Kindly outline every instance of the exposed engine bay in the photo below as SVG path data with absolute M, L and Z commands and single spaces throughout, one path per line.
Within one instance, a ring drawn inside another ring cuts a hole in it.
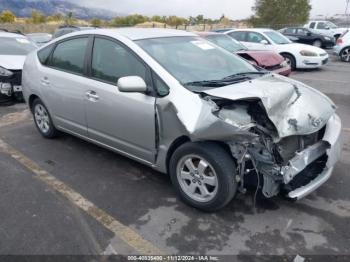
M 206 96 L 205 100 L 213 102 L 216 106 L 212 113 L 217 117 L 229 124 L 243 131 L 248 132 L 252 135 L 252 139 L 232 141 L 227 141 L 234 159 L 237 161 L 237 181 L 240 182 L 240 191 L 245 192 L 244 184 L 245 176 L 253 172 L 261 178 L 262 193 L 268 198 L 275 196 L 282 190 L 285 194 L 299 187 L 304 186 L 321 173 L 326 166 L 327 158 L 326 152 L 330 145 L 327 141 L 321 141 L 325 133 L 325 125 L 318 131 L 308 135 L 298 135 L 290 136 L 280 139 L 275 126 L 268 117 L 263 105 L 260 100 L 242 101 L 232 101 L 224 99 L 220 99 Z M 315 172 L 315 165 L 319 169 Z

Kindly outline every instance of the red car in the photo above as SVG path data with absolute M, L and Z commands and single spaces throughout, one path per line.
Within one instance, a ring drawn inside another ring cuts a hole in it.
M 272 51 L 260 50 L 262 51 L 254 50 L 249 50 L 242 44 L 228 36 L 224 34 L 217 33 L 211 32 L 198 32 L 197 34 L 201 37 L 206 39 L 211 42 L 223 48 L 240 56 L 249 61 L 249 62 L 265 69 L 284 76 L 289 76 L 291 72 L 291 68 L 290 67 L 282 56 Z

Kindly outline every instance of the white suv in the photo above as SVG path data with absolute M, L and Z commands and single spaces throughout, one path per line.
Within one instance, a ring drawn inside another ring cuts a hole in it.
M 343 35 L 338 38 L 335 47 L 334 45 L 333 51 L 336 55 L 340 56 L 341 60 L 345 62 L 350 62 L 350 34 L 348 29 Z

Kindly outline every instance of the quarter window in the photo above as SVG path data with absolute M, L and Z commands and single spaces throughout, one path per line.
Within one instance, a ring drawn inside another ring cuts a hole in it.
M 310 24 L 310 28 L 313 28 L 314 29 L 316 24 L 317 23 L 313 22 Z
M 92 61 L 92 66 L 91 64 L 92 72 L 92 77 L 98 79 L 112 83 L 116 84 L 119 78 L 127 76 L 138 76 L 142 78 L 146 81 L 146 75 L 147 69 L 132 53 L 122 46 L 117 43 L 113 41 L 101 38 L 95 38 L 93 50 Z
M 75 38 L 77 39 L 72 39 L 58 44 L 52 55 L 51 66 L 55 68 L 70 72 L 79 74 L 83 74 L 84 68 L 85 53 L 88 42 L 88 38 Z

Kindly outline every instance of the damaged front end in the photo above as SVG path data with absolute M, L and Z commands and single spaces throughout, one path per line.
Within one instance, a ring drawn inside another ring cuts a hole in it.
M 332 101 L 319 92 L 292 80 L 286 80 L 274 75 L 269 75 L 254 80 L 210 90 L 204 91 L 199 94 L 203 103 L 195 123 L 186 124 L 186 117 L 182 113 L 181 107 L 177 109 L 177 114 L 191 140 L 195 141 L 214 140 L 223 142 L 228 145 L 237 165 L 237 175 L 235 179 L 240 183 L 240 191 L 245 193 L 244 182 L 247 177 L 253 173 L 259 177 L 259 184 L 265 197 L 269 198 L 281 193 L 292 199 L 299 199 L 311 193 L 326 181 L 331 175 L 334 165 L 340 156 L 341 148 L 340 136 L 341 130 L 341 121 L 335 113 L 336 108 Z

